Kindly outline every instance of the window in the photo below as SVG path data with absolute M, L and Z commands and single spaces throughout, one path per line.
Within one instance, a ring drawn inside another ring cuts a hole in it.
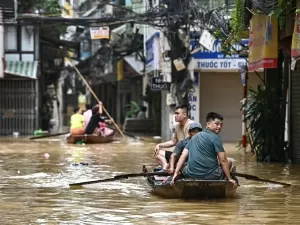
M 5 33 L 5 50 L 8 51 L 17 51 L 18 49 L 17 31 L 17 27 L 15 26 L 6 26 L 4 31 Z
M 34 51 L 34 31 L 33 27 L 22 27 L 21 31 L 22 33 L 21 43 L 22 49 L 20 50 L 25 51 Z

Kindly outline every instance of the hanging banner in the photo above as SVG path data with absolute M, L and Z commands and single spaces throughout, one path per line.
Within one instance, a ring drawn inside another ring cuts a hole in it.
M 124 76 L 124 71 L 123 73 L 124 69 L 124 59 L 120 59 L 117 63 L 117 81 L 123 80 Z
M 275 16 L 257 15 L 253 15 L 250 21 L 249 44 L 249 62 L 248 71 L 255 71 L 262 68 L 277 68 L 278 60 L 278 22 Z
M 291 53 L 291 57 L 295 57 L 296 58 L 300 56 L 300 13 L 297 13 L 297 14 L 294 26 L 294 30 L 292 40 L 292 46 Z
M 64 6 L 62 10 L 62 17 L 65 18 L 72 18 L 74 16 L 73 3 L 74 2 L 69 1 L 65 1 L 64 5 L 62 6 Z

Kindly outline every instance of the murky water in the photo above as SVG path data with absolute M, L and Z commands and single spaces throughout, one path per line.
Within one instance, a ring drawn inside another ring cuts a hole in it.
M 292 188 L 285 188 L 281 186 L 240 179 L 241 186 L 237 191 L 236 197 L 232 199 L 191 201 L 183 200 L 167 200 L 152 195 L 150 189 L 143 178 L 134 178 L 127 180 L 89 185 L 79 189 L 70 189 L 67 183 L 112 177 L 117 174 L 141 172 L 142 165 L 153 168 L 156 164 L 152 158 L 154 144 L 131 143 L 127 144 L 119 143 L 100 145 L 68 145 L 56 140 L 33 142 L 24 141 L 20 139 L 14 139 L 7 141 L 0 139 L 0 172 L 1 176 L 0 189 L 0 225 L 35 224 L 91 224 L 215 224 L 299 224 L 300 218 L 300 181 L 300 166 L 286 166 L 279 164 L 257 164 L 251 156 L 243 156 L 238 152 L 228 146 L 229 156 L 235 158 L 238 172 L 253 174 L 264 178 L 293 183 Z M 71 164 L 78 162 L 87 162 L 90 166 L 72 166 Z M 44 159 L 43 153 L 50 153 L 50 159 Z

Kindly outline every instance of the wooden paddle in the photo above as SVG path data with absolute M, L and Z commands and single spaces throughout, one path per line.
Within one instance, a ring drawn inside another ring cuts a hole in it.
M 67 134 L 70 132 L 65 132 L 63 133 L 59 133 L 47 135 L 41 136 L 31 137 L 30 140 L 39 139 L 45 138 L 58 136 Z
M 252 180 L 257 181 L 265 182 L 277 184 L 285 186 L 291 186 L 291 184 L 287 183 L 280 182 L 276 181 L 269 180 L 267 179 L 263 179 L 256 176 L 247 174 L 239 173 L 235 172 L 234 174 L 233 172 L 233 175 L 238 177 L 242 177 L 248 180 Z
M 168 176 L 170 175 L 166 172 L 153 172 L 151 173 L 137 173 L 127 174 L 117 175 L 111 178 L 104 179 L 98 180 L 89 181 L 76 183 L 68 184 L 71 186 L 85 185 L 97 183 L 106 182 L 114 181 L 118 180 L 127 179 L 130 177 L 150 176 L 156 176 L 154 175 L 161 176 Z
M 74 64 L 73 66 L 75 70 L 86 85 L 91 93 L 99 104 L 100 101 L 96 95 L 93 91 L 88 83 L 80 72 Z M 123 133 L 113 119 L 110 115 L 105 108 L 103 104 L 102 103 L 102 108 L 103 110 L 112 122 L 113 124 L 121 135 L 124 139 L 125 137 Z

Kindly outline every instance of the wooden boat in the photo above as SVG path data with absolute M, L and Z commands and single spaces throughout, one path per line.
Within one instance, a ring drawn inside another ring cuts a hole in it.
M 235 193 L 237 188 L 233 188 L 232 184 L 230 182 L 223 180 L 192 180 L 184 179 L 176 181 L 172 187 L 169 183 L 164 184 L 161 180 L 156 180 L 155 177 L 147 177 L 147 181 L 148 185 L 152 188 L 155 195 L 166 198 L 182 198 L 187 199 L 220 198 L 229 198 L 233 197 Z
M 75 136 L 69 135 L 71 136 L 67 137 L 67 143 L 74 144 L 79 141 L 81 141 L 86 144 L 95 144 L 108 143 L 114 141 L 114 136 L 116 132 L 117 131 L 112 131 L 114 132 L 110 135 L 108 136 L 104 136 L 86 135 L 73 135 Z

